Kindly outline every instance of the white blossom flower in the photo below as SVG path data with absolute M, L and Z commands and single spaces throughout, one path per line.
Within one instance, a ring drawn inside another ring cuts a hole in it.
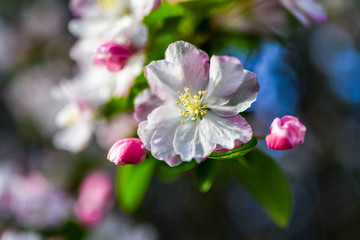
M 94 126 L 94 112 L 88 95 L 84 91 L 80 92 L 79 89 L 83 90 L 82 87 L 75 82 L 62 82 L 61 87 L 61 92 L 57 95 L 63 94 L 68 102 L 66 106 L 59 111 L 55 118 L 55 124 L 60 129 L 53 137 L 53 143 L 56 148 L 66 150 L 73 152 L 78 152 L 84 149 L 88 144 L 91 138 Z
M 212 56 L 209 63 L 208 55 L 187 42 L 179 41 L 170 45 L 165 53 L 165 60 L 153 61 L 143 69 L 148 80 L 152 93 L 163 101 L 157 101 L 162 104 L 156 108 L 148 115 L 147 120 L 139 123 L 138 135 L 155 158 L 165 161 L 171 166 L 177 165 L 184 161 L 190 161 L 194 159 L 199 162 L 204 159 L 215 150 L 222 149 L 231 149 L 250 140 L 252 136 L 252 130 L 249 124 L 238 113 L 247 109 L 256 99 L 259 87 L 255 74 L 244 69 L 240 61 L 234 57 L 224 56 Z M 139 105 L 135 107 L 143 107 Z
M 147 41 L 148 35 L 147 28 L 142 24 L 138 22 L 133 18 L 128 16 L 120 18 L 88 20 L 78 19 L 72 20 L 69 24 L 69 29 L 75 36 L 79 37 L 79 39 L 70 51 L 70 56 L 81 65 L 87 64 L 88 65 L 93 65 L 92 62 L 93 57 L 99 47 L 104 44 L 112 42 L 125 46 L 131 50 L 133 54 L 143 50 Z
M 71 0 L 69 5 L 71 10 L 76 17 L 81 18 L 87 18 L 110 17 L 117 16 L 119 17 L 129 13 L 137 18 L 138 21 L 140 21 L 148 14 L 155 9 L 161 4 L 161 0 Z

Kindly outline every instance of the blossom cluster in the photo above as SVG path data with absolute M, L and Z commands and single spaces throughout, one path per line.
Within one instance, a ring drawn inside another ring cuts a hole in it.
M 88 239 L 103 239 L 103 231 L 96 232 L 102 222 L 110 222 L 116 231 L 123 222 L 113 221 L 113 215 L 119 215 L 119 213 L 107 211 L 114 206 L 112 198 L 116 197 L 124 211 L 131 213 L 139 207 L 154 174 L 171 181 L 182 173 L 193 169 L 201 192 L 209 191 L 217 172 L 229 163 L 234 169 L 226 169 L 228 175 L 234 174 L 255 199 L 259 201 L 278 225 L 284 227 L 290 218 L 291 195 L 285 175 L 271 157 L 273 150 L 289 150 L 305 142 L 307 128 L 304 123 L 310 120 L 300 115 L 297 119 L 296 101 L 279 114 L 280 105 L 289 103 L 277 93 L 277 88 L 287 88 L 277 78 L 263 70 L 270 62 L 282 69 L 284 65 L 272 60 L 282 57 L 278 49 L 285 49 L 276 39 L 269 43 L 262 39 L 263 35 L 281 38 L 290 33 L 286 15 L 309 29 L 315 24 L 328 19 L 322 6 L 314 0 L 222 1 L 182 1 L 182 0 L 70 0 L 69 6 L 74 17 L 68 25 L 68 30 L 77 39 L 68 53 L 74 62 L 71 75 L 64 80 L 68 65 L 55 61 L 16 74 L 15 84 L 6 91 L 10 108 L 16 120 L 32 117 L 33 122 L 38 122 L 40 135 L 51 138 L 55 148 L 78 154 L 93 143 L 91 142 L 94 135 L 99 146 L 108 151 L 107 159 L 118 167 L 104 160 L 106 154 L 94 145 L 78 155 L 55 151 L 68 160 L 77 162 L 66 163 L 60 160 L 58 163 L 42 164 L 39 170 L 35 170 L 37 162 L 24 164 L 23 173 L 0 167 L 0 209 L 4 212 L 4 219 L 12 221 L 15 228 L 0 229 L 0 239 L 42 239 L 36 232 L 46 232 L 48 228 L 60 228 L 70 223 L 83 230 Z M 65 187 L 54 185 L 43 173 L 51 168 L 67 177 Z M 273 105 L 273 101 L 264 100 L 263 91 L 278 96 L 279 105 Z M 99 169 L 109 167 L 109 171 L 117 170 L 116 183 L 112 184 L 110 176 L 114 175 Z M 285 202 L 282 206 L 276 204 L 282 202 L 272 196 L 271 192 L 282 192 L 277 197 Z M 191 8 L 203 7 L 204 13 L 198 13 Z M 109 239 L 118 239 L 123 237 L 116 232 Z M 70 166 L 62 169 L 56 167 L 59 163 Z M 12 59 L 0 56 L 0 63 Z M 48 26 L 43 33 L 56 30 Z M 215 9 L 224 3 L 222 11 Z M 17 226 L 25 226 L 18 232 Z M 277 46 L 269 50 L 266 46 Z M 64 238 L 55 236 L 52 240 Z M 269 75 L 269 81 L 263 77 Z M 260 41 L 253 41 L 254 36 Z M 272 81 L 271 86 L 265 83 Z
M 188 43 L 181 41 L 171 44 L 166 51 L 164 60 L 152 62 L 143 69 L 150 88 L 142 92 L 135 100 L 134 118 L 130 112 L 119 114 L 110 122 L 102 116 L 101 107 L 112 98 L 127 98 L 135 79 L 141 72 L 146 59 L 145 50 L 148 37 L 148 30 L 142 22 L 143 18 L 161 4 L 160 0 L 143 1 L 107 0 L 71 0 L 69 7 L 76 18 L 69 22 L 69 31 L 78 38 L 70 52 L 71 58 L 76 61 L 75 76 L 70 80 L 63 80 L 53 94 L 57 99 L 61 99 L 66 104 L 57 114 L 55 122 L 60 130 L 53 136 L 53 143 L 58 148 L 74 152 L 82 151 L 89 143 L 94 132 L 100 145 L 107 149 L 117 140 L 133 136 L 139 123 L 137 132 L 145 147 L 157 159 L 166 161 L 171 167 L 193 159 L 200 162 L 215 151 L 231 150 L 249 141 L 252 136 L 251 126 L 238 114 L 246 110 L 256 98 L 259 87 L 255 74 L 244 69 L 241 62 L 236 58 L 228 56 L 213 56 L 210 60 L 207 54 Z M 326 21 L 326 15 L 320 5 L 310 0 L 287 1 L 281 0 L 280 3 L 291 12 L 306 26 L 310 26 L 310 19 L 319 22 Z M 110 151 L 109 157 L 118 164 L 125 163 L 119 157 L 114 155 L 114 151 Z M 289 147 L 273 147 L 268 143 L 269 148 L 284 149 Z M 143 154 L 138 159 L 130 162 L 141 162 Z M 126 130 L 120 126 L 127 126 Z
M 114 131 L 113 123 L 103 120 L 99 110 L 111 97 L 126 97 L 137 76 L 141 73 L 145 58 L 144 49 L 147 43 L 148 31 L 145 25 L 141 22 L 144 16 L 159 6 L 160 0 L 141 1 L 135 0 L 128 1 L 122 0 L 71 0 L 69 6 L 76 18 L 69 22 L 69 31 L 78 38 L 70 53 L 71 58 L 76 61 L 75 76 L 70 80 L 63 80 L 54 92 L 54 96 L 66 104 L 56 117 L 56 124 L 60 129 L 53 138 L 54 145 L 58 148 L 74 152 L 79 152 L 87 146 L 95 129 L 101 146 L 108 148 L 114 141 L 114 136 L 131 136 L 135 130 L 134 120 L 128 112 L 113 118 L 116 123 L 130 126 L 128 131 Z
M 255 101 L 260 88 L 255 74 L 243 68 L 242 63 L 236 58 L 228 56 L 212 56 L 210 60 L 208 55 L 194 46 L 184 41 L 179 41 L 169 45 L 165 53 L 165 60 L 154 61 L 147 65 L 144 69 L 150 88 L 141 93 L 135 100 L 135 118 L 139 121 L 138 134 L 145 147 L 156 159 L 164 161 L 172 167 L 195 159 L 198 163 L 204 160 L 213 152 L 222 152 L 231 150 L 249 141 L 253 135 L 253 129 L 239 113 L 245 111 Z M 291 149 L 304 141 L 306 127 L 295 118 L 289 115 L 281 119 L 276 118 L 270 129 L 271 133 L 265 138 L 269 148 L 277 150 Z M 144 158 L 144 148 L 139 139 L 124 139 L 115 143 L 109 152 L 108 159 L 119 165 L 140 163 Z

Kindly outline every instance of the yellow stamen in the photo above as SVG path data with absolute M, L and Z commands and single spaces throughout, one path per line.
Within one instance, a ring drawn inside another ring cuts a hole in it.
M 181 114 L 189 119 L 189 117 L 192 121 L 196 121 L 199 117 L 201 120 L 203 116 L 207 113 L 207 109 L 206 105 L 202 105 L 202 97 L 208 92 L 206 91 L 198 91 L 198 95 L 191 96 L 193 95 L 190 94 L 190 90 L 188 87 L 184 87 L 184 89 L 185 93 L 183 94 L 179 91 L 178 90 L 178 94 L 180 94 L 179 98 L 185 109 L 185 112 L 184 110 L 180 110 Z M 174 104 L 178 105 L 178 101 Z
M 97 0 L 97 2 L 101 7 L 104 12 L 108 11 L 110 8 L 114 6 L 117 0 Z

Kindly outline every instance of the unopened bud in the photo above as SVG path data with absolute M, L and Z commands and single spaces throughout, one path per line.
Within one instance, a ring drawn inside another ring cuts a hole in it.
M 127 138 L 118 141 L 114 144 L 113 145 L 109 151 L 107 158 L 109 160 L 114 163 L 118 165 L 134 164 L 138 164 L 143 161 L 146 155 L 146 151 L 145 147 L 143 143 L 140 139 L 136 138 Z
M 285 116 L 281 119 L 275 118 L 270 127 L 270 133 L 266 136 L 265 140 L 268 147 L 275 150 L 285 150 L 293 148 L 299 144 L 303 144 L 304 140 L 306 129 L 305 125 L 300 122 L 296 117 L 290 116 Z
M 95 65 L 105 65 L 108 69 L 109 71 L 114 72 L 118 71 L 124 68 L 129 58 L 131 57 L 132 53 L 127 47 L 113 42 L 109 42 L 98 47 L 93 59 Z

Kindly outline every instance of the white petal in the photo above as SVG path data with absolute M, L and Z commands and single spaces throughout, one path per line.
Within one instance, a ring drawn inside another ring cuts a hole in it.
M 182 125 L 181 124 L 178 118 L 170 120 L 163 122 L 158 126 L 154 132 L 150 142 L 151 146 L 151 152 L 154 157 L 160 160 L 164 160 L 165 161 L 170 165 L 174 165 L 173 160 L 175 159 L 173 159 L 176 154 L 174 150 L 174 144 L 173 146 L 175 132 L 178 126 Z
M 175 119 L 178 119 L 180 125 L 181 118 L 181 114 L 179 112 L 179 108 L 174 105 L 162 105 L 151 112 L 148 116 L 148 117 L 147 121 L 144 121 L 139 124 L 138 130 L 138 134 L 140 138 L 143 142 L 146 148 L 146 149 L 151 150 L 151 146 L 150 142 L 153 135 L 156 129 L 164 122 Z
M 238 115 L 231 117 L 224 118 L 220 117 L 213 113 L 209 111 L 200 122 L 200 130 L 204 135 L 208 145 L 214 146 L 219 145 L 223 148 L 229 149 L 233 149 L 238 141 L 240 141 L 243 143 L 247 142 L 251 139 L 252 135 L 252 130 L 250 126 L 245 119 Z
M 137 53 L 132 55 L 123 69 L 114 73 L 109 72 L 109 75 L 113 76 L 116 85 L 114 91 L 114 95 L 118 97 L 125 96 L 127 96 L 129 92 L 130 88 L 133 84 L 135 80 L 136 77 L 141 73 L 145 60 L 145 56 L 144 52 L 139 52 Z
M 242 83 L 244 76 L 244 71 L 243 67 L 241 63 L 237 58 L 226 56 L 212 56 L 210 62 L 210 77 L 209 84 L 207 90 L 208 92 L 205 97 L 206 104 L 211 105 L 213 104 L 218 105 L 222 105 L 228 102 L 232 96 L 236 91 Z
M 113 41 L 119 44 L 122 44 L 136 50 L 143 49 L 146 44 L 148 36 L 148 31 L 145 25 L 140 23 L 131 17 L 127 16 L 120 19 L 114 24 L 113 28 L 108 30 L 107 34 L 104 41 Z
M 201 121 L 200 120 L 194 121 L 189 120 L 179 126 L 176 131 L 175 136 L 174 142 L 175 152 L 178 153 L 183 161 L 190 161 L 193 159 L 200 159 L 205 157 L 209 155 L 215 147 L 215 144 L 210 144 L 204 137 L 204 132 L 200 132 L 199 126 Z
M 81 115 L 81 111 L 77 105 L 73 103 L 71 103 L 67 105 L 62 109 L 58 112 L 55 118 L 55 123 L 57 127 L 64 127 L 68 125 L 73 123 L 74 121 L 78 120 L 79 116 Z
M 141 20 L 154 9 L 158 7 L 160 5 L 161 1 L 159 0 L 131 0 L 130 3 L 131 8 L 138 20 Z
M 148 65 L 144 67 L 144 72 L 150 86 L 153 92 L 160 98 L 165 101 L 169 101 L 174 102 L 178 100 L 179 94 L 176 92 L 184 89 L 184 75 L 180 65 L 177 65 L 173 63 L 167 62 L 163 60 L 158 61 L 153 61 Z
M 259 90 L 259 86 L 256 75 L 250 71 L 244 70 L 244 75 L 240 85 L 236 92 L 232 95 L 230 100 L 224 105 L 210 104 L 206 102 L 207 105 L 212 111 L 221 116 L 227 117 L 230 116 L 234 116 L 250 107 L 252 103 L 256 100 Z
M 78 123 L 65 128 L 61 130 L 57 133 L 55 134 L 53 139 L 53 143 L 56 148 L 65 150 L 76 153 L 82 151 L 88 144 L 90 140 L 92 131 L 92 126 L 89 124 L 84 123 L 80 121 Z
M 199 90 L 204 90 L 207 85 L 208 81 L 209 67 L 209 58 L 207 54 L 189 43 L 182 41 L 177 41 L 176 43 L 170 44 L 165 53 L 165 61 L 180 65 L 183 72 L 184 80 L 184 85 L 190 88 L 191 94 L 196 94 Z M 184 89 L 177 89 L 181 91 Z
M 138 122 L 145 121 L 150 113 L 156 108 L 164 104 L 164 102 L 155 95 L 150 89 L 146 89 L 137 96 L 134 101 L 134 108 L 135 112 L 134 113 L 134 117 Z

